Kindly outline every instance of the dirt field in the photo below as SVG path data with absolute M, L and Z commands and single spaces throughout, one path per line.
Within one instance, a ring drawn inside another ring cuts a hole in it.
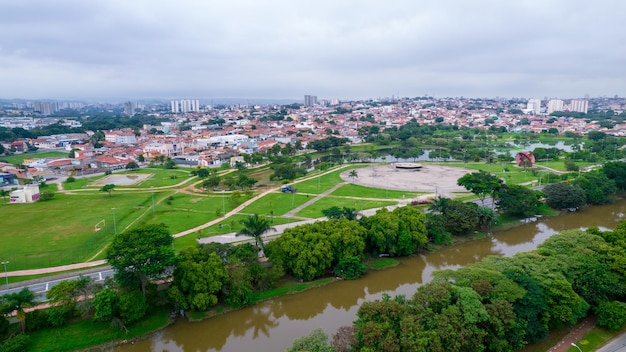
M 391 190 L 403 190 L 417 192 L 431 192 L 445 197 L 452 198 L 455 196 L 452 192 L 468 192 L 464 187 L 456 185 L 457 180 L 465 174 L 474 171 L 467 169 L 435 165 L 423 164 L 422 168 L 416 170 L 396 169 L 393 164 L 369 166 L 365 168 L 357 169 L 358 177 L 354 180 L 349 176 L 350 170 L 341 174 L 341 178 L 352 183 L 369 187 L 390 189 Z

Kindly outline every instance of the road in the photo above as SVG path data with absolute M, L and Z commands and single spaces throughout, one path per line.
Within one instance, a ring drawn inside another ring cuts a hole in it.
M 611 341 L 601 348 L 596 351 L 598 352 L 626 352 L 626 334 L 622 334 Z
M 96 283 L 102 283 L 108 277 L 113 277 L 114 271 L 109 267 L 100 267 L 102 268 L 86 270 L 79 273 L 72 273 L 71 276 L 65 275 L 61 275 L 51 278 L 50 277 L 22 282 L 10 285 L 8 289 L 4 288 L 7 286 L 3 285 L 1 286 L 5 289 L 0 290 L 0 296 L 21 291 L 23 288 L 27 288 L 35 294 L 37 302 L 43 302 L 47 300 L 46 295 L 50 289 L 62 281 L 78 279 L 81 275 L 92 278 Z

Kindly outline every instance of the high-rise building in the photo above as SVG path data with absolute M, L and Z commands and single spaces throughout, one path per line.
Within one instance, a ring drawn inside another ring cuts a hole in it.
M 184 99 L 179 101 L 175 100 L 171 101 L 171 109 L 172 113 L 179 113 L 196 112 L 200 111 L 199 102 L 200 101 L 196 99 L 194 100 Z
M 558 99 L 552 99 L 548 101 L 547 112 L 549 114 L 550 114 L 556 111 L 561 111 L 565 110 L 563 108 L 564 105 L 562 100 Z
M 568 108 L 569 111 L 587 113 L 588 109 L 588 102 L 587 100 L 579 99 L 574 99 L 570 101 Z
M 304 98 L 304 105 L 307 107 L 311 107 L 317 104 L 317 96 L 307 95 L 305 95 Z
M 537 115 L 540 113 L 541 105 L 541 100 L 539 99 L 533 98 L 535 99 L 529 99 L 527 105 L 527 109 L 536 115 Z

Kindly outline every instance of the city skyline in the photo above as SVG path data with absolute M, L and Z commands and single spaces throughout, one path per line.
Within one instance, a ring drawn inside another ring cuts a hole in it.
M 626 67 L 621 63 L 626 54 L 626 44 L 613 38 L 626 30 L 621 17 L 626 4 L 602 0 L 591 3 L 584 1 L 508 2 L 482 0 L 469 3 L 453 0 L 440 3 L 417 1 L 398 1 L 388 4 L 372 1 L 297 3 L 286 1 L 236 1 L 225 3 L 190 1 L 177 2 L 61 1 L 27 0 L 0 4 L 0 33 L 11 33 L 0 38 L 0 99 L 87 99 L 124 97 L 128 99 L 181 99 L 194 98 L 287 99 L 302 100 L 303 94 L 313 94 L 321 99 L 354 100 L 396 96 L 404 97 L 427 96 L 581 98 L 586 94 L 593 96 L 626 95 Z

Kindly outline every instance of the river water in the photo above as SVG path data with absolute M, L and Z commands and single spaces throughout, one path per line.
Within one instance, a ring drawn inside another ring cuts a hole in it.
M 113 350 L 118 352 L 145 351 L 283 351 L 292 344 L 294 339 L 305 335 L 315 328 L 321 328 L 330 336 L 341 326 L 350 324 L 355 320 L 359 305 L 368 300 L 380 299 L 384 293 L 394 296 L 401 294 L 411 296 L 419 286 L 431 280 L 432 271 L 444 269 L 454 269 L 480 260 L 487 255 L 499 255 L 510 256 L 516 253 L 533 250 L 548 237 L 563 230 L 575 228 L 599 227 L 604 230 L 613 228 L 621 219 L 626 211 L 626 199 L 611 205 L 593 207 L 574 213 L 569 213 L 556 217 L 546 218 L 508 230 L 494 233 L 486 238 L 470 241 L 418 256 L 400 259 L 400 264 L 396 267 L 367 273 L 365 277 L 351 281 L 341 281 L 301 293 L 277 298 L 243 309 L 199 322 L 191 323 L 179 318 L 174 324 L 142 341 L 117 347 Z

